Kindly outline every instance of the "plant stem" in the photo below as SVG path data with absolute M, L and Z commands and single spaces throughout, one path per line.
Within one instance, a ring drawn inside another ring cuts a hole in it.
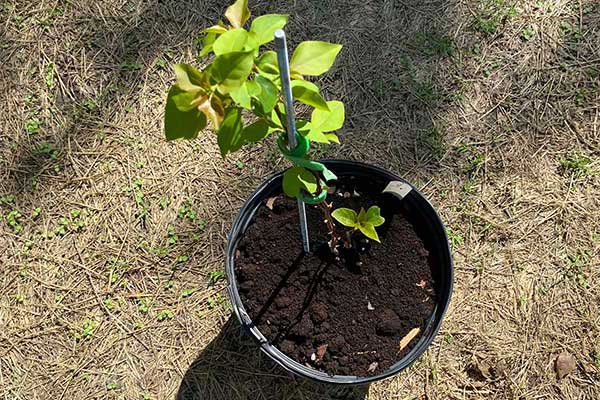
M 330 205 L 328 205 L 326 201 L 317 204 L 321 209 L 324 215 L 326 223 L 331 235 L 331 241 L 329 245 L 331 250 L 335 253 L 336 251 L 337 242 L 339 241 L 339 236 L 336 230 L 336 227 L 333 221 L 332 216 L 330 210 Z

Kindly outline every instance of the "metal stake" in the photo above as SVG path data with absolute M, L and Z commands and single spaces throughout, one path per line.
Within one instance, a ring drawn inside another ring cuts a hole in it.
M 296 135 L 295 115 L 293 105 L 293 99 L 290 81 L 290 76 L 288 54 L 285 33 L 281 28 L 274 33 L 275 38 L 276 50 L 280 72 L 280 76 L 287 118 L 286 124 L 288 149 L 293 149 L 297 146 Z M 297 198 L 299 215 L 301 236 L 302 237 L 303 249 L 307 254 L 310 250 L 305 205 L 300 199 Z

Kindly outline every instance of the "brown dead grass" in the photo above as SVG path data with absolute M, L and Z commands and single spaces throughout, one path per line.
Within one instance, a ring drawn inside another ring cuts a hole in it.
M 413 367 L 393 379 L 349 392 L 294 379 L 262 356 L 231 321 L 222 280 L 211 286 L 209 273 L 223 270 L 223 247 L 229 224 L 242 202 L 264 176 L 286 167 L 270 142 L 221 161 L 211 133 L 191 143 L 164 143 L 161 131 L 162 109 L 172 63 L 194 60 L 196 34 L 220 17 L 225 5 L 217 1 L 53 1 L 31 2 L 8 0 L 0 12 L 0 195 L 14 195 L 3 203 L 0 243 L 0 397 L 7 399 L 164 399 L 178 397 L 184 399 L 600 399 L 600 274 L 600 186 L 598 157 L 600 152 L 600 6 L 594 1 L 374 1 L 300 0 L 283 5 L 262 1 L 252 3 L 253 13 L 290 12 L 291 44 L 313 37 L 345 44 L 336 68 L 319 82 L 330 96 L 347 102 L 347 118 L 342 147 L 318 150 L 324 155 L 368 161 L 398 171 L 425 191 L 438 208 L 453 237 L 456 277 L 453 301 L 443 327 L 432 347 Z M 553 371 L 553 358 L 565 350 L 577 358 L 577 372 L 558 382 Z M 563 169 L 561 161 L 578 156 L 590 158 L 586 170 Z M 61 217 L 83 222 L 79 232 L 70 221 L 64 235 L 45 236 L 59 227 Z M 9 226 L 8 213 L 19 210 L 22 233 Z M 187 200 L 198 215 L 194 220 L 177 215 Z M 38 119 L 39 132 L 27 135 L 25 126 Z M 451 38 L 452 54 L 448 56 L 444 38 Z M 483 33 L 495 19 L 499 21 L 493 32 Z M 522 38 L 528 27 L 534 31 L 529 41 Z M 507 15 L 510 4 L 516 4 L 516 16 Z M 169 244 L 169 226 L 178 236 Z M 81 217 L 72 218 L 70 210 L 81 210 Z M 95 327 L 83 338 L 85 324 Z

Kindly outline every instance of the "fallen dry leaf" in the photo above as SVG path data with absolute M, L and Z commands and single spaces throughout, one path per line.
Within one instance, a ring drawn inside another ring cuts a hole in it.
M 274 203 L 276 199 L 276 197 L 270 197 L 272 198 L 268 198 L 266 202 L 266 206 L 271 210 L 273 210 Z
M 400 340 L 399 349 L 398 351 L 402 351 L 420 332 L 421 328 L 413 328 L 407 335 Z
M 576 362 L 574 356 L 567 352 L 563 352 L 558 355 L 555 361 L 555 370 L 557 374 L 558 379 L 562 379 L 571 373 L 575 371 L 577 367 Z
M 474 356 L 468 368 L 468 373 L 471 378 L 481 381 L 490 380 L 494 378 L 495 373 L 494 369 L 488 361 L 484 360 L 477 360 Z
M 369 372 L 373 372 L 377 369 L 378 365 L 378 362 L 374 362 L 369 365 L 368 370 Z
M 327 350 L 328 344 L 323 344 L 317 348 L 316 354 L 317 358 L 317 361 L 321 361 Z

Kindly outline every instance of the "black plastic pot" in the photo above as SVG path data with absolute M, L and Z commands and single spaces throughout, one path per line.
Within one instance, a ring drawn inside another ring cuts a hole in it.
M 399 189 L 401 199 L 399 204 L 408 211 L 412 223 L 430 253 L 433 277 L 437 296 L 437 303 L 433 313 L 427 322 L 418 342 L 412 350 L 391 367 L 378 375 L 365 377 L 335 375 L 331 376 L 301 364 L 286 355 L 270 344 L 254 324 L 244 308 L 238 291 L 234 269 L 236 248 L 259 206 L 268 198 L 282 193 L 282 180 L 283 172 L 277 173 L 266 180 L 250 197 L 243 206 L 235 219 L 228 241 L 226 259 L 226 270 L 228 282 L 228 290 L 234 311 L 245 330 L 257 340 L 263 352 L 285 369 L 304 377 L 325 383 L 358 385 L 369 383 L 395 375 L 412 364 L 429 346 L 440 328 L 444 315 L 450 301 L 453 283 L 453 267 L 450 249 L 444 226 L 437 212 L 424 196 L 411 185 L 395 174 L 378 167 L 359 162 L 340 160 L 324 160 L 323 163 L 338 176 L 354 176 L 358 178 L 367 178 L 375 187 L 386 188 L 390 182 L 397 182 L 392 185 Z

